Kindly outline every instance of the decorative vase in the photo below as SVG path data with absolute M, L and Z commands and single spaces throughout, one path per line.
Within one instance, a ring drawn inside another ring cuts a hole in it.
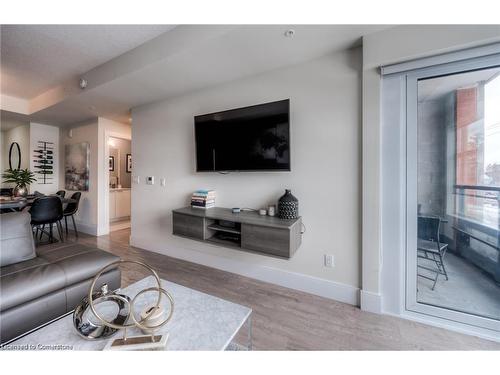
M 278 204 L 278 217 L 282 219 L 295 219 L 299 217 L 298 209 L 299 205 L 298 199 L 292 195 L 291 190 L 286 189 L 284 195 L 279 199 Z
M 13 190 L 13 193 L 14 197 L 25 197 L 27 194 L 27 189 L 25 186 L 21 186 L 17 185 Z

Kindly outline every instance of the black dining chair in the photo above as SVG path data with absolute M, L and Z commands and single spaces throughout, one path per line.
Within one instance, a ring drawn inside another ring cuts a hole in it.
M 31 215 L 31 224 L 33 228 L 36 228 L 35 238 L 37 238 L 39 230 L 41 229 L 40 240 L 45 232 L 45 226 L 48 225 L 49 229 L 48 233 L 50 243 L 54 242 L 53 231 L 53 225 L 56 224 L 60 240 L 63 241 L 63 230 L 61 222 L 63 215 L 63 211 L 61 199 L 56 196 L 47 196 L 41 197 L 35 199 L 29 211 Z
M 55 194 L 59 196 L 60 198 L 64 198 L 66 193 L 66 191 L 64 190 L 60 190 L 55 193 Z
M 78 233 L 74 217 L 74 214 L 78 211 L 79 203 L 81 196 L 81 192 L 74 192 L 70 198 L 70 199 L 76 201 L 68 203 L 63 213 L 65 221 L 66 235 L 68 235 L 68 225 L 67 220 L 68 216 L 72 216 L 71 217 L 73 224 L 75 235 L 78 239 Z
M 9 197 L 13 195 L 13 188 L 1 188 L 0 191 L 0 196 L 7 196 Z

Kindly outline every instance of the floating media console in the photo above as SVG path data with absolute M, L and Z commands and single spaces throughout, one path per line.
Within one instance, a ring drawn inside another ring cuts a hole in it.
M 173 210 L 173 234 L 183 237 L 227 247 L 251 251 L 284 258 L 290 258 L 301 245 L 301 218 L 290 220 L 284 220 L 276 217 L 262 216 L 252 211 L 243 211 L 239 213 L 232 213 L 232 209 L 216 207 L 204 210 L 189 207 Z

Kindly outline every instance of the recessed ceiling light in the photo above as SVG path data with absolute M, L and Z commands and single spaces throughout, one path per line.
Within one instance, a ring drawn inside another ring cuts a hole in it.
M 83 79 L 85 78 L 80 78 L 79 83 L 79 85 L 81 89 L 85 89 L 86 88 L 88 84 L 87 80 Z
M 286 30 L 284 33 L 284 36 L 290 38 L 294 36 L 295 32 L 293 29 L 288 29 L 290 30 Z

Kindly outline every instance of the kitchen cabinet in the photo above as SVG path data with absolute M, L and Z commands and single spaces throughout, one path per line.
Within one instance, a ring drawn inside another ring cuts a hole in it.
M 121 189 L 110 189 L 109 200 L 109 215 L 110 221 L 122 219 L 130 217 L 131 213 L 131 189 L 123 188 Z

